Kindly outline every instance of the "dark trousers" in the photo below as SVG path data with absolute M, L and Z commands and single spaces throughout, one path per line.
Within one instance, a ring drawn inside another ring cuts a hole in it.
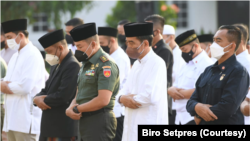
M 86 112 L 82 113 L 82 116 L 80 120 L 79 121 L 79 127 L 81 138 L 84 141 L 113 141 L 113 140 L 115 136 L 117 125 L 116 117 L 115 116 L 113 110 L 107 109 L 102 109 L 92 112 Z
M 124 116 L 120 116 L 122 117 L 116 118 L 117 120 L 117 126 L 116 133 L 115 137 L 113 141 L 121 141 L 122 139 L 123 128 Z
M 176 110 L 172 110 L 172 114 L 170 115 L 169 113 L 169 125 L 176 125 L 175 122 L 176 114 Z

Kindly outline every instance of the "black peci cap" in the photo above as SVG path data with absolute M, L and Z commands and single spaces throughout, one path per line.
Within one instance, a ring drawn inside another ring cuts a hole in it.
M 142 23 L 129 23 L 124 25 L 125 36 L 128 37 L 144 36 L 151 35 L 153 34 L 153 23 L 149 22 L 146 22 Z
M 94 23 L 88 23 L 81 25 L 77 26 L 70 31 L 71 36 L 75 42 L 86 39 L 93 36 L 97 34 L 96 29 L 96 24 Z
M 16 20 L 5 21 L 7 22 L 2 22 L 2 26 L 4 33 L 12 32 L 16 31 L 27 30 L 27 19 L 14 19 Z
M 175 41 L 178 45 L 180 47 L 185 45 L 195 40 L 196 38 L 197 40 L 197 36 L 194 30 L 189 30 L 185 32 L 176 37 Z
M 98 27 L 98 35 L 108 36 L 117 37 L 118 30 L 114 28 L 108 27 Z
M 46 34 L 40 38 L 38 40 L 43 47 L 44 48 L 46 48 L 60 41 L 65 39 L 65 37 L 62 29 L 58 30 L 57 30 Z

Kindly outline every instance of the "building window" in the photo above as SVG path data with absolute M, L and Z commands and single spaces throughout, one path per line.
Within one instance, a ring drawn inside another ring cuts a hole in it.
M 35 23 L 33 25 L 33 31 L 36 32 L 43 31 L 47 31 L 48 29 L 48 19 L 47 15 L 43 13 L 38 13 L 40 14 L 34 14 L 33 16 L 35 20 Z
M 177 19 L 177 27 L 180 28 L 186 28 L 188 25 L 188 5 L 187 1 L 174 1 L 173 4 L 175 4 L 179 9 L 179 11 L 177 15 L 178 16 Z

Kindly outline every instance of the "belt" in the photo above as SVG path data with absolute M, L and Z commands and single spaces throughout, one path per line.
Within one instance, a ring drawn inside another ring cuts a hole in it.
M 103 112 L 112 110 L 107 108 L 103 108 L 96 111 L 86 112 L 84 112 L 82 114 L 82 116 L 88 116 L 97 114 Z

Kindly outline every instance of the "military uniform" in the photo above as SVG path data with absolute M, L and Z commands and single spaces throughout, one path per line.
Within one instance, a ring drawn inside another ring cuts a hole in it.
M 114 106 L 115 100 L 115 96 L 117 95 L 119 88 L 119 70 L 117 66 L 114 62 L 113 59 L 100 48 L 88 61 L 83 61 L 82 64 L 83 64 L 80 70 L 78 80 L 78 91 L 76 101 L 79 105 L 88 102 L 94 98 L 98 96 L 98 90 L 109 90 L 113 92 L 110 101 L 108 105 L 101 109 L 96 111 L 90 112 L 86 112 L 82 113 L 82 116 L 79 122 L 80 132 L 81 136 L 83 140 L 94 140 L 92 141 L 100 140 L 98 141 L 105 140 L 111 140 L 115 137 L 116 125 L 116 118 L 112 110 Z

